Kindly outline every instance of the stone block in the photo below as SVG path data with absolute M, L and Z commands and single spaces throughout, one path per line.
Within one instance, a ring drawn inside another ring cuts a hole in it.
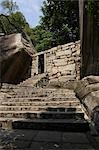
M 75 49 L 80 49 L 80 44 L 76 44 L 75 47 Z
M 74 43 L 80 45 L 80 40 L 79 40 Z
M 62 73 L 66 73 L 66 75 L 69 71 L 69 73 L 72 72 L 70 71 L 75 72 L 75 64 L 70 64 L 66 66 L 62 66 L 58 67 L 58 71 Z
M 61 56 L 56 56 L 56 59 L 60 59 Z
M 51 57 L 50 56 L 50 52 L 47 52 L 46 55 L 47 58 Z
M 84 100 L 84 104 L 87 106 L 89 113 L 93 112 L 94 108 L 98 106 L 99 102 L 99 98 L 92 95 L 94 94 L 91 93 L 87 95 Z
M 65 66 L 61 66 L 57 67 L 59 72 L 62 72 L 66 71 Z
M 77 81 L 80 80 L 80 74 L 77 74 L 76 79 Z
M 66 48 L 67 47 L 68 49 L 68 45 L 66 44 L 62 45 L 62 48 Z
M 62 76 L 67 75 L 71 75 L 71 71 L 65 70 L 61 70 L 61 74 Z
M 80 55 L 80 50 L 79 48 L 76 52 L 77 55 Z
M 92 75 L 88 76 L 82 79 L 84 81 L 88 82 L 88 84 L 92 84 L 99 83 L 99 76 L 95 76 Z
M 57 48 L 57 50 L 61 50 L 62 49 L 62 45 L 58 45 Z
M 3 129 L 7 129 L 11 130 L 12 128 L 12 120 L 6 120 L 2 122 L 2 127 Z
M 56 58 L 55 55 L 51 55 L 48 59 L 50 62 L 50 60 L 54 60 Z
M 76 56 L 78 54 L 74 53 L 73 52 L 72 56 Z
M 75 64 L 70 64 L 66 66 L 65 65 L 65 70 L 75 70 Z
M 51 72 L 52 67 L 48 66 L 50 67 L 47 67 L 47 72 Z
M 57 74 L 58 70 L 57 67 L 53 67 L 52 70 L 52 74 Z
M 75 44 L 71 44 L 73 45 L 69 46 L 73 49 L 75 48 Z
M 59 59 L 65 59 L 66 61 L 66 57 L 67 56 L 63 55 L 59 57 L 61 58 Z
M 70 48 L 69 50 L 65 50 L 65 55 L 67 55 L 71 56 L 72 52 Z
M 61 75 L 61 73 L 59 71 L 57 74 L 57 77 L 60 77 Z
M 99 98 L 96 94 L 96 96 L 93 95 L 93 92 L 91 92 L 91 93 L 87 95 L 83 101 L 84 104 L 87 108 L 88 113 L 90 114 L 91 118 L 93 121 L 95 125 L 97 131 L 98 130 L 99 132 Z M 99 92 L 98 90 L 98 94 L 99 96 Z
M 78 62 L 80 62 L 81 61 L 79 56 L 77 57 L 76 57 L 75 61 Z
M 66 46 L 62 48 L 63 51 L 68 50 L 71 48 L 67 46 Z
M 83 81 L 78 81 L 75 88 L 75 92 L 80 99 L 82 99 L 91 92 L 90 91 L 88 88 L 85 88 L 85 85 Z
M 58 47 L 55 47 L 51 48 L 51 51 L 55 51 L 59 48 Z
M 56 52 L 56 56 L 60 56 L 65 55 L 64 51 L 58 51 L 60 52 Z
M 68 43 L 65 45 L 70 46 L 75 44 L 72 42 Z
M 58 82 L 58 78 L 53 78 L 55 79 L 51 79 L 49 83 L 53 86 L 52 87 L 56 84 L 53 84 Z
M 74 60 L 70 61 L 68 61 L 68 64 L 74 64 Z
M 68 58 L 68 61 L 71 61 L 75 59 L 75 57 L 72 57 Z
M 75 78 L 76 77 L 72 75 L 68 75 L 66 76 L 62 76 L 58 78 L 60 82 L 70 81 L 71 80 L 72 82 Z
M 58 52 L 56 52 L 56 56 L 61 56 L 66 55 L 64 56 L 68 55 L 71 56 L 72 52 L 71 53 L 71 49 L 67 50 L 62 51 L 64 50 L 62 50 Z
M 76 51 L 76 49 L 74 48 L 72 48 L 72 53 L 75 53 Z
M 57 66 L 62 66 L 67 64 L 68 63 L 64 60 L 66 59 L 57 59 L 53 61 L 56 67 Z

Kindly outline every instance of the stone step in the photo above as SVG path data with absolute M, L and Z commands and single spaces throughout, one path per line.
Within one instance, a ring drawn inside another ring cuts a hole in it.
M 27 86 L 23 87 L 18 87 L 18 86 L 15 88 L 9 88 L 3 89 L 3 88 L 0 90 L 4 92 L 5 91 L 11 92 L 13 95 L 13 92 L 25 93 L 29 92 L 27 93 L 34 93 L 32 94 L 39 93 L 46 93 L 51 94 L 49 93 L 54 93 L 59 94 L 57 93 L 66 94 L 74 94 L 75 96 L 75 92 L 73 90 L 63 89 L 53 89 L 45 88 L 47 89 L 41 88 L 35 88 Z
M 82 109 L 82 107 L 80 106 L 74 106 L 76 107 L 72 106 L 73 107 L 69 106 L 71 107 L 65 106 L 64 105 L 60 107 L 52 106 L 51 107 L 45 106 L 39 107 L 41 106 L 0 106 L 0 111 L 56 111 L 61 112 L 59 111 L 63 112 L 61 111 L 66 112 L 70 111 L 69 112 L 71 111 L 73 112 L 77 111 L 81 111 Z
M 75 132 L 85 132 L 89 131 L 89 123 L 86 121 L 82 119 L 81 120 L 73 119 L 66 119 L 68 120 L 64 119 L 35 119 L 37 120 L 32 120 L 14 121 L 12 123 L 12 127 L 15 129 L 27 129 L 42 130 L 51 130 L 60 131 Z
M 82 118 L 83 120 L 84 116 L 84 113 L 80 111 L 70 112 L 60 112 L 48 111 L 42 112 L 44 111 L 0 111 L 0 117 L 11 118 L 18 118 L 33 119 L 71 119 L 69 118 L 73 119 Z
M 12 85 L 11 87 L 3 87 L 2 86 L 1 91 L 7 90 L 14 91 L 15 90 L 16 91 L 20 91 L 21 88 L 21 91 L 24 91 L 22 92 L 27 91 L 32 92 L 30 91 L 35 92 L 44 92 L 42 91 L 50 93 L 53 92 L 58 93 L 59 90 L 59 93 L 74 93 L 74 91 L 69 89 L 65 89 L 57 88 L 59 89 L 55 88 L 48 88 L 44 87 L 46 88 L 42 88 L 38 87 L 40 88 L 28 86 L 21 86 L 21 87 L 17 85 L 15 86 Z
M 49 91 L 38 91 L 40 90 L 36 91 L 29 91 L 29 89 L 25 91 L 24 89 L 24 92 L 21 88 L 19 91 L 8 92 L 9 94 L 14 95 L 20 94 L 23 95 L 28 95 L 26 94 L 30 95 L 41 94 L 45 95 L 43 94 L 49 95 L 53 94 L 54 95 L 63 95 L 67 96 L 65 95 L 69 96 L 67 95 L 72 96 L 70 95 L 75 96 L 75 93 L 69 92 L 61 92 L 59 91 L 55 92 L 51 91 L 53 92 Z
M 30 91 L 35 92 L 42 92 L 42 91 L 50 93 L 50 92 L 54 92 L 57 93 L 58 91 L 62 93 L 74 93 L 74 91 L 69 89 L 53 88 L 46 88 L 48 87 L 43 88 L 37 87 L 25 86 L 21 86 L 21 87 L 17 85 L 15 87 L 14 85 L 10 86 L 6 87 L 8 86 L 4 87 L 3 88 L 2 86 L 1 91 L 7 90 L 8 92 L 8 90 L 13 91 L 20 91 L 20 88 L 22 92 L 23 90 L 23 92 L 25 91 L 29 91 L 32 92 Z
M 45 101 L 80 101 L 76 98 L 72 98 L 62 97 L 30 97 L 32 98 L 26 97 L 27 98 L 20 97 L 22 98 L 7 98 L 0 100 L 0 102 L 31 102 L 40 101 L 38 102 Z
M 51 130 L 60 131 L 75 132 L 85 132 L 89 131 L 89 123 L 83 119 L 36 119 L 30 120 L 32 119 L 15 118 L 0 118 L 0 125 L 2 128 L 17 129 L 26 129 L 41 130 Z
M 34 93 L 36 94 L 32 93 L 18 93 L 16 94 L 12 94 L 14 95 L 8 94 L 10 95 L 6 97 L 11 98 L 11 97 L 15 98 L 28 97 L 38 97 L 36 96 L 41 97 L 49 97 L 47 96 L 52 97 L 70 97 L 71 98 L 76 96 L 73 94 L 62 94 L 58 93 L 60 94 L 56 94 L 50 93 L 52 94 L 42 93 Z
M 70 106 L 68 107 L 72 106 L 76 106 L 80 105 L 80 101 L 46 101 L 48 102 L 39 101 L 41 102 L 37 101 L 35 102 L 1 102 L 0 105 L 4 106 L 2 105 L 7 106 L 57 106 L 55 107 L 59 106 L 60 106 L 60 107 L 64 105 L 65 106 Z

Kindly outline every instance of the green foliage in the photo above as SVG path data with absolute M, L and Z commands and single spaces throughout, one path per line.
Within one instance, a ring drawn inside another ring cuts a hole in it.
M 79 39 L 79 14 L 78 1 L 68 0 L 70 1 L 64 0 L 65 1 L 55 0 L 46 0 L 48 1 L 44 1 L 42 8 L 43 16 L 41 18 L 41 24 L 43 28 L 53 33 L 53 37 L 55 41 L 53 46 L 60 44 L 69 43 L 67 42 L 75 41 Z
M 14 3 L 13 0 L 4 0 L 1 4 L 1 8 L 2 6 L 5 11 L 5 13 L 7 9 L 7 13 L 1 14 L 0 15 L 0 32 L 3 32 L 5 34 L 20 33 L 21 33 L 24 38 L 28 41 L 29 41 L 32 46 L 32 43 L 30 37 L 32 37 L 32 30 L 29 26 L 29 25 L 26 20 L 24 16 L 21 12 L 15 11 L 18 10 L 18 7 L 15 1 Z
M 25 28 L 25 27 L 27 24 L 26 20 L 22 13 L 20 12 L 17 12 L 13 13 L 7 16 L 3 15 L 0 16 L 0 21 L 2 25 L 3 23 L 3 26 L 5 29 L 6 34 L 17 33 L 17 32 L 21 32 L 20 29 L 21 28 Z M 2 33 L 3 31 L 2 30 L 2 26 L 0 26 L 1 28 Z
M 18 7 L 15 1 L 14 3 L 13 0 L 5 0 L 0 4 L 8 15 L 7 17 L 5 16 L 0 15 L 0 32 L 4 32 L 6 34 L 17 33 L 23 31 L 19 29 L 23 29 L 30 38 L 37 51 L 43 51 L 45 50 L 61 44 L 64 44 L 69 42 L 78 40 L 79 38 L 79 15 L 78 0 L 74 1 L 75 0 L 48 0 L 44 1 L 43 5 L 41 9 L 43 13 L 43 15 L 41 18 L 40 25 L 35 27 L 36 28 L 30 28 L 30 27 L 22 13 L 18 11 Z M 88 10 L 91 15 L 94 15 L 94 17 L 98 25 L 99 25 L 99 2 L 96 0 L 88 0 L 87 7 Z
M 53 41 L 53 37 L 52 33 L 45 30 L 40 26 L 35 27 L 32 31 L 32 32 L 31 36 L 30 36 L 32 40 L 34 45 L 38 52 L 43 51 L 52 47 L 53 46 L 51 46 Z
M 0 15 L 0 32 L 5 32 L 3 33 L 8 34 L 20 32 L 22 31 L 19 29 L 24 28 L 25 28 L 25 27 L 27 23 L 25 18 L 22 13 L 17 11 L 19 7 L 18 6 L 13 0 L 3 0 L 1 3 L 1 7 L 4 9 L 5 13 Z
M 9 14 L 8 17 L 1 16 L 0 19 L 0 30 L 5 31 L 6 34 L 21 32 L 20 28 L 25 30 L 24 31 L 27 33 L 31 40 L 38 52 L 39 51 L 43 51 L 52 47 L 60 44 L 64 44 L 69 42 L 78 40 L 79 38 L 79 18 L 78 1 L 68 0 L 70 1 L 64 0 L 65 1 L 55 0 L 50 0 L 44 1 L 42 8 L 43 15 L 41 18 L 40 25 L 32 29 L 29 26 L 25 18 L 21 12 L 16 11 L 18 8 L 17 4 L 11 0 L 4 0 L 1 4 L 1 5 L 4 9 Z

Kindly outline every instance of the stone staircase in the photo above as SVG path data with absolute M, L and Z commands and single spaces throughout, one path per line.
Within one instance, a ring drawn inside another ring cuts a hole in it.
M 46 87 L 44 88 L 32 86 L 27 86 L 22 84 L 20 85 L 15 85 L 17 86 L 11 85 L 6 85 L 2 86 L 0 100 L 0 121 L 1 127 L 5 128 L 32 129 L 54 130 L 84 132 L 89 130 L 89 124 L 87 120 L 86 119 L 86 115 L 80 102 L 75 95 L 74 91 L 69 89 L 49 88 Z

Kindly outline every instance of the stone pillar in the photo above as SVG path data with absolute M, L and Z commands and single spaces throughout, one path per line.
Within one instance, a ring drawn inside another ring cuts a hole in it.
M 36 56 L 36 74 L 38 74 L 38 56 Z
M 44 72 L 45 74 L 47 70 L 46 65 L 46 52 L 44 55 Z
M 98 98 L 99 94 L 99 24 L 97 19 L 99 19 L 98 16 L 99 14 L 97 14 L 98 12 L 99 1 L 95 0 L 89 1 L 94 3 L 91 4 L 94 4 L 92 10 L 88 10 L 90 9 L 88 2 L 88 0 L 79 0 L 80 19 L 80 27 L 81 33 L 80 31 L 81 43 L 81 78 L 84 78 L 83 81 L 79 82 L 77 86 L 76 87 L 76 91 L 75 89 L 76 94 L 82 102 L 86 107 L 89 114 L 91 118 L 94 122 L 96 126 L 96 129 L 99 130 L 99 96 Z M 83 77 L 88 76 L 85 78 Z M 92 9 L 92 6 L 91 7 Z M 90 75 L 92 76 L 89 76 Z
M 81 40 L 81 78 L 82 78 L 89 75 L 99 75 L 99 26 L 97 25 L 97 21 L 95 15 L 99 15 L 98 14 L 94 14 L 94 12 L 90 12 L 90 10 L 88 10 L 88 1 L 86 0 L 79 0 L 80 19 L 80 30 L 81 36 L 80 34 Z M 94 0 L 93 0 L 96 6 L 99 5 L 99 2 Z M 97 9 L 96 7 L 95 9 Z

